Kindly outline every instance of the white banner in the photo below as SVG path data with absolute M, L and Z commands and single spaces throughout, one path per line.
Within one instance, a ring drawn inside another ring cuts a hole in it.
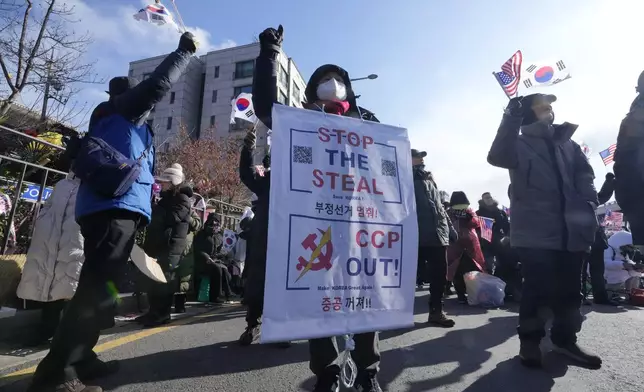
M 408 327 L 413 325 L 413 310 L 417 261 L 418 236 L 409 139 L 406 129 L 281 105 L 273 105 L 270 211 L 264 309 L 261 343 L 324 337 Z

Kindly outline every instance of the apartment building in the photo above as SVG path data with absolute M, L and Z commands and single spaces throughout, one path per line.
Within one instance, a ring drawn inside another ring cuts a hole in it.
M 240 46 L 210 52 L 198 58 L 194 56 L 187 70 L 173 87 L 170 93 L 155 108 L 148 119 L 155 131 L 157 143 L 161 151 L 170 148 L 173 142 L 177 142 L 176 137 L 182 124 L 190 133 L 191 137 L 197 138 L 207 135 L 226 136 L 232 134 L 240 134 L 253 125 L 240 119 L 231 125 L 230 120 L 232 99 L 242 92 L 252 92 L 252 87 L 255 59 L 259 53 L 259 42 Z M 306 84 L 292 59 L 282 52 L 279 57 L 278 86 L 278 100 L 284 104 L 301 107 Z M 151 58 L 130 62 L 129 75 L 143 81 L 165 57 L 165 55 Z M 264 144 L 266 130 L 258 128 L 258 145 Z

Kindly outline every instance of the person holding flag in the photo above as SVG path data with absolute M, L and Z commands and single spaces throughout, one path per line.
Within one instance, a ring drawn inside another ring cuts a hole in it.
M 540 367 L 542 363 L 541 340 L 545 335 L 545 313 L 542 308 L 551 308 L 554 318 L 551 331 L 551 340 L 558 351 L 588 367 L 597 368 L 601 366 L 602 360 L 577 344 L 577 333 L 581 328 L 582 318 L 580 312 L 582 298 L 580 273 L 583 262 L 593 243 L 598 225 L 595 210 L 599 203 L 594 183 L 594 172 L 580 146 L 571 139 L 578 126 L 570 123 L 555 126 L 552 105 L 556 100 L 555 95 L 534 94 L 510 99 L 487 158 L 491 165 L 509 170 L 511 182 L 510 195 L 512 214 L 511 246 L 517 249 L 523 272 L 523 289 L 520 307 L 518 332 L 521 344 L 519 356 L 523 365 L 530 367 Z

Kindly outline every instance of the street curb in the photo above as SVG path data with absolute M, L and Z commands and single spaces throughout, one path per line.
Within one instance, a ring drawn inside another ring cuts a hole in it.
M 0 318 L 0 341 L 5 342 L 13 342 L 34 332 L 40 320 L 40 310 L 22 310 L 16 311 L 15 315 L 11 317 Z M 132 293 L 119 294 L 120 301 L 117 306 L 117 315 L 125 315 L 134 313 L 138 313 L 142 310 L 147 308 L 147 298 L 145 294 L 135 295 Z

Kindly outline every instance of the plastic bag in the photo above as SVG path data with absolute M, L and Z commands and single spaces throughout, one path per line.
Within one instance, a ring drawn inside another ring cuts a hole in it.
M 503 305 L 504 303 L 505 292 L 504 292 L 506 284 L 501 279 L 483 272 L 474 271 L 464 274 L 464 278 L 467 292 L 469 305 L 476 305 L 484 307 L 498 307 Z
M 198 294 L 198 299 L 197 297 L 198 302 L 209 302 L 210 286 L 210 280 L 208 276 L 202 276 L 201 279 Z

